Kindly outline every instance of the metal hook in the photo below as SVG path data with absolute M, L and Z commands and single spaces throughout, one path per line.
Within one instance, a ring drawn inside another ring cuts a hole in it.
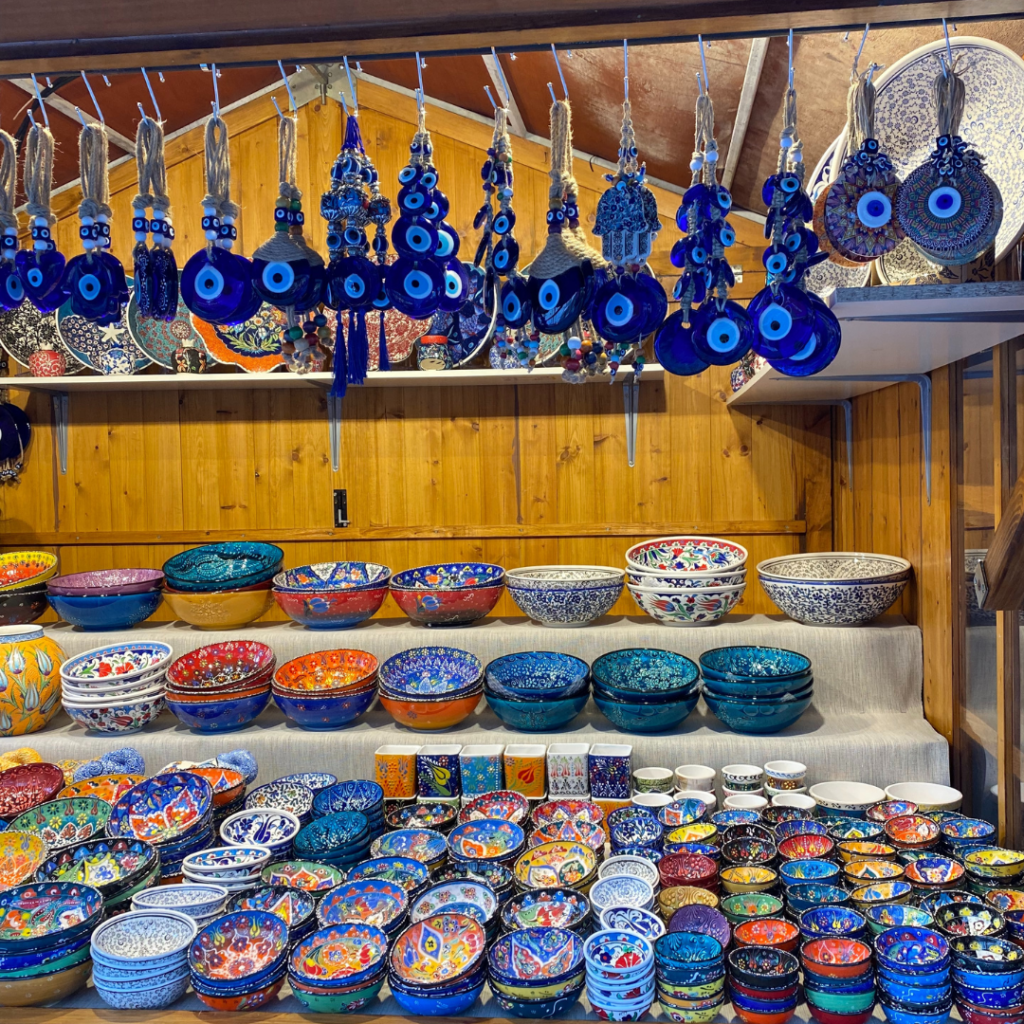
M 953 58 L 947 21 L 944 17 L 942 23 L 946 47 L 946 54 L 950 70 L 952 70 L 953 64 Z M 948 72 L 946 72 L 946 77 L 948 77 Z
M 695 74 L 698 86 L 698 92 L 700 96 L 705 95 L 705 91 L 702 79 L 701 72 L 698 70 Z
M 547 87 L 551 97 L 553 103 L 558 103 L 557 98 L 553 89 L 553 86 L 551 82 L 547 82 Z
M 629 67 L 628 40 L 624 38 L 623 42 L 624 64 L 624 98 L 627 103 L 629 100 Z
M 860 44 L 856 53 L 853 64 L 853 76 L 856 77 L 858 69 L 858 64 L 864 49 L 870 28 L 870 23 L 864 25 L 865 26 Z
M 563 97 L 565 101 L 568 101 L 568 94 L 566 82 L 561 66 L 555 46 L 552 42 L 551 46 L 551 50 L 555 61 L 563 92 Z
M 153 104 L 156 114 L 157 121 L 162 121 L 162 115 L 150 80 L 145 68 L 141 67 L 141 72 L 143 76 Z
M 705 93 L 709 92 L 709 79 L 706 61 L 705 46 L 701 35 L 698 35 L 698 41 L 703 72 L 704 86 Z
M 494 47 L 492 45 L 491 50 L 492 57 L 494 61 L 504 95 L 504 106 L 508 107 L 511 100 L 511 93 L 502 68 Z
M 43 116 L 45 127 L 49 128 L 48 113 L 41 94 L 35 74 L 33 73 L 31 77 L 32 82 L 40 109 Z M 35 128 L 35 123 L 33 119 L 33 125 Z
M 285 72 L 282 61 L 278 59 L 277 63 L 282 76 L 283 81 L 288 94 L 290 104 L 292 113 L 297 112 L 297 104 L 289 82 L 287 74 Z
M 343 57 L 343 63 L 350 89 L 353 105 L 353 116 L 358 116 L 358 102 L 351 72 L 347 56 Z
M 219 90 L 217 80 L 217 68 L 215 63 L 210 65 L 210 69 L 212 74 L 214 94 L 213 109 L 214 116 L 219 118 L 220 116 Z
M 285 115 L 284 115 L 279 106 L 275 96 L 271 96 L 272 103 L 275 108 L 280 119 L 283 119 Z
M 417 73 L 419 86 L 418 109 L 422 111 L 425 104 L 424 97 L 424 92 L 422 74 L 422 63 L 419 50 L 415 54 L 417 69 Z
M 137 107 L 140 113 L 142 120 L 145 120 L 147 115 L 146 114 L 143 106 L 141 102 L 137 102 Z
M 484 90 L 492 106 L 492 109 L 497 110 L 498 108 L 493 96 L 491 92 L 490 86 L 484 85 Z
M 88 123 L 85 118 L 78 106 L 76 106 L 75 111 L 83 127 L 84 128 L 88 128 Z
M 339 97 L 346 119 L 349 115 L 348 107 L 343 91 L 339 89 Z
M 794 35 L 792 27 L 788 33 L 788 85 L 791 90 L 794 85 L 793 50 L 793 39 Z
M 105 125 L 104 117 L 99 105 L 92 87 L 84 71 L 80 72 L 82 78 L 86 85 L 88 92 L 93 103 L 98 118 L 101 125 Z

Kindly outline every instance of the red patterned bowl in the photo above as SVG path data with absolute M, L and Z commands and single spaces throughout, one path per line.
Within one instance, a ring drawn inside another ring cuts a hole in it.
M 389 589 L 386 585 L 368 589 L 356 589 L 315 592 L 302 592 L 273 590 L 274 599 L 284 612 L 293 620 L 311 629 L 334 630 L 350 628 L 368 619 L 376 613 L 384 602 Z
M 169 667 L 167 673 L 168 688 L 180 691 L 220 690 L 260 676 L 277 661 L 273 651 L 267 644 L 246 640 L 231 640 L 198 648 L 176 659 Z
M 27 764 L 19 765 L 0 772 L 0 818 L 12 819 L 22 813 L 53 799 L 64 786 L 65 782 L 63 773 L 58 766 L 44 762 L 35 762 Z
M 778 918 L 762 918 L 744 921 L 733 930 L 733 937 L 737 946 L 766 946 L 780 948 L 792 953 L 796 949 L 800 936 L 799 928 L 790 921 Z
M 716 863 L 710 858 L 700 854 L 677 853 L 665 857 L 657 864 L 663 887 L 686 885 L 706 886 L 715 880 L 718 870 Z
M 807 1006 L 812 1017 L 820 1024 L 865 1024 L 872 1018 L 873 1008 L 854 1014 L 839 1013 L 828 1011 L 816 1006 Z
M 368 652 L 349 649 L 338 649 L 311 653 L 291 660 L 277 668 L 274 679 L 274 687 L 284 692 L 307 696 L 320 696 L 335 695 L 363 689 L 366 685 L 375 682 L 378 669 L 378 659 Z
M 847 978 L 860 976 L 871 970 L 872 948 L 860 940 L 841 937 L 828 937 L 813 940 L 805 944 L 801 952 L 805 970 L 817 975 L 832 978 Z
M 391 593 L 399 607 L 414 621 L 429 625 L 465 625 L 484 617 L 494 608 L 504 589 L 504 583 L 488 587 L 470 587 L 447 590 L 411 589 L 391 588 Z
M 244 995 L 217 997 L 207 995 L 197 991 L 196 996 L 205 1005 L 213 1010 L 230 1012 L 244 1010 L 251 1010 L 263 1007 L 276 996 L 283 985 L 285 979 L 283 975 L 269 985 Z
M 827 836 L 806 834 L 793 836 L 781 842 L 778 847 L 779 855 L 785 860 L 822 859 L 829 858 L 835 845 L 832 839 Z

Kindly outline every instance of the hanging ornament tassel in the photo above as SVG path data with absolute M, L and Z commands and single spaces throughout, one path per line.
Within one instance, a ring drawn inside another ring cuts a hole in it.
M 368 341 L 364 308 L 349 310 L 348 362 L 347 379 L 349 383 L 359 385 L 363 384 L 368 370 Z
M 162 124 L 145 118 L 151 122 L 147 175 L 153 215 L 149 228 L 153 238 L 151 257 L 153 267 L 154 301 L 153 317 L 169 322 L 177 317 L 178 297 L 178 269 L 172 246 L 175 234 L 170 215 L 171 204 L 167 192 L 167 180 L 164 149 L 165 141 Z
M 14 263 L 18 246 L 18 218 L 15 212 L 16 190 L 16 164 L 17 152 L 15 139 L 5 131 L 0 131 L 0 310 L 13 310 L 21 305 L 25 297 L 25 290 Z
M 390 360 L 387 348 L 385 330 L 386 312 L 382 309 L 379 313 L 379 330 L 378 334 L 379 362 L 379 371 L 386 372 L 390 370 Z
M 343 321 L 342 309 L 336 312 L 335 331 L 335 344 L 333 356 L 333 380 L 329 396 L 339 398 L 345 395 L 347 388 L 347 371 L 346 342 Z

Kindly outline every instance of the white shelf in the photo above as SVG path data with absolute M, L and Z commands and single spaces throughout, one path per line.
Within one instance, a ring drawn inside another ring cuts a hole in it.
M 727 399 L 727 404 L 782 403 L 844 400 L 885 387 L 891 382 L 878 378 L 926 373 L 1024 334 L 1024 282 L 993 282 L 985 283 L 837 289 L 826 299 L 842 325 L 842 345 L 835 361 L 820 374 L 805 378 L 788 377 L 767 366 Z M 877 379 L 836 379 L 868 377 Z

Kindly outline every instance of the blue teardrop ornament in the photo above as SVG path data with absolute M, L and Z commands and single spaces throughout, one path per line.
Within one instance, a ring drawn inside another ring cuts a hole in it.
M 31 249 L 22 249 L 17 252 L 15 258 L 16 269 L 24 287 L 27 298 L 41 313 L 54 312 L 66 300 L 67 295 L 63 287 L 63 280 L 66 263 L 64 255 L 57 250 L 38 251 Z
M 703 372 L 709 365 L 695 351 L 692 344 L 692 327 L 686 327 L 683 322 L 684 311 L 680 309 L 671 314 L 664 322 L 657 334 L 654 347 L 655 356 L 659 364 L 672 374 L 683 376 L 691 376 Z
M 457 259 L 450 259 L 444 267 L 444 292 L 440 299 L 438 309 L 443 312 L 453 313 L 460 309 L 471 297 L 471 287 L 469 274 L 465 265 Z

